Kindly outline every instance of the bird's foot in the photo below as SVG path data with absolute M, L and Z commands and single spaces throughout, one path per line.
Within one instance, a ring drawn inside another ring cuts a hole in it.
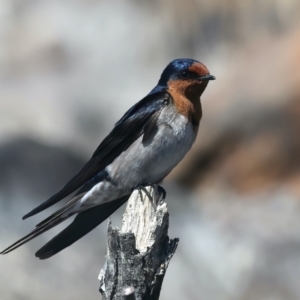
M 141 185 L 136 188 L 138 191 L 140 195 L 140 198 L 143 199 L 143 196 L 141 192 L 143 191 L 149 199 L 153 202 L 153 198 L 150 193 L 146 188 L 146 186 L 149 186 L 147 185 Z
M 166 196 L 166 191 L 162 186 L 158 185 L 156 185 L 157 189 L 157 191 L 162 200 L 165 200 Z
M 155 196 L 158 196 L 156 200 L 157 200 L 158 203 L 159 199 L 161 201 L 165 199 L 166 197 L 166 192 L 164 188 L 157 184 L 142 184 L 136 188 L 139 192 L 142 199 L 142 196 L 141 191 L 143 191 L 153 203 L 155 199 L 152 198 L 154 198 L 146 188 L 147 186 L 151 186 L 154 190 L 155 192 Z

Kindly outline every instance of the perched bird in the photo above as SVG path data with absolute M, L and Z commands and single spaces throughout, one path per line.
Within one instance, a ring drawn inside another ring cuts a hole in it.
M 47 259 L 72 244 L 100 224 L 124 203 L 127 201 L 133 189 L 150 184 L 159 184 L 182 159 L 190 149 L 196 138 L 202 113 L 200 98 L 210 80 L 216 79 L 209 72 L 205 65 L 193 59 L 175 59 L 164 70 L 156 87 L 145 97 L 128 110 L 98 147 L 91 158 L 75 176 L 60 190 L 46 201 L 34 209 L 23 217 L 23 220 L 42 211 L 76 191 L 76 194 L 57 211 L 38 224 L 34 230 L 1 252 L 1 254 L 5 254 L 13 250 L 50 229 L 73 215 L 77 214 L 73 222 L 34 254 L 41 259 Z

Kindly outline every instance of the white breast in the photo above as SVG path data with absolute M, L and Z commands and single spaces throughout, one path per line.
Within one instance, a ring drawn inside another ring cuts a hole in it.
M 163 110 L 160 115 L 157 122 L 158 130 L 156 134 L 150 142 L 145 144 L 142 143 L 142 136 L 138 139 L 124 152 L 107 167 L 108 172 L 113 181 L 124 188 L 135 187 L 143 183 L 156 183 L 162 180 L 183 158 L 190 149 L 196 137 L 192 124 L 188 122 L 187 118 L 179 114 L 171 104 Z

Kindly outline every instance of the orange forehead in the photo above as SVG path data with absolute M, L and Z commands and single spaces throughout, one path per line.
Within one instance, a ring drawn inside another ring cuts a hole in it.
M 200 76 L 206 75 L 209 74 L 209 71 L 205 65 L 199 62 L 195 62 L 189 67 L 189 71 L 193 72 L 199 75 Z

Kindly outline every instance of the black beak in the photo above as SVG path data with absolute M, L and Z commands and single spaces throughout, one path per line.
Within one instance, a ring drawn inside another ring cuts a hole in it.
M 215 80 L 216 79 L 215 76 L 211 75 L 206 75 L 199 77 L 199 80 L 204 81 Z

